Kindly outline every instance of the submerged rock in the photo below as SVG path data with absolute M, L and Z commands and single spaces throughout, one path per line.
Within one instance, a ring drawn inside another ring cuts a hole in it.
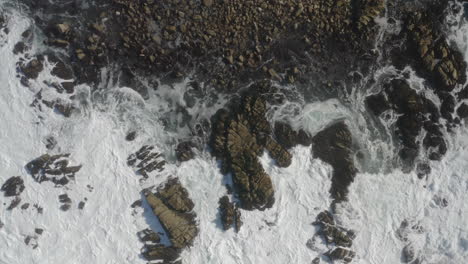
M 36 79 L 39 75 L 40 71 L 41 73 L 44 68 L 43 63 L 43 58 L 41 57 L 37 58 L 35 58 L 25 64 L 23 63 L 21 63 L 20 68 L 25 77 L 29 79 Z
M 2 186 L 0 190 L 4 192 L 4 196 L 7 197 L 16 196 L 20 194 L 24 191 L 25 188 L 23 179 L 19 176 L 15 176 L 17 177 L 12 177 L 7 180 Z
M 356 255 L 355 252 L 351 251 L 351 250 L 339 247 L 335 249 L 328 252 L 327 254 L 333 262 L 334 261 L 341 260 L 347 263 L 350 263 L 355 256 Z

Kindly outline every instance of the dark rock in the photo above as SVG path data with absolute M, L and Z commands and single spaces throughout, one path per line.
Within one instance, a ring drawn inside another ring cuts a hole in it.
M 69 198 L 67 194 L 62 194 L 60 195 L 59 196 L 59 202 L 62 203 L 70 203 L 72 202 L 70 198 Z
M 80 201 L 78 205 L 78 209 L 81 210 L 83 210 L 85 206 L 85 202 L 84 201 Z
M 19 42 L 14 46 L 13 53 L 16 54 L 24 53 L 26 51 L 27 47 L 24 42 L 20 41 L 22 42 Z
M 3 191 L 5 197 L 17 196 L 23 192 L 25 188 L 23 179 L 19 176 L 15 176 L 17 177 L 12 177 L 7 180 L 2 186 L 0 189 L 0 191 Z
M 312 264 L 320 264 L 320 259 L 321 258 L 317 257 L 313 259 L 311 263 Z
M 355 252 L 352 251 L 348 249 L 342 248 L 337 248 L 332 251 L 329 251 L 327 254 L 330 258 L 333 261 L 342 260 L 347 263 L 351 262 L 352 260 L 355 256 Z
M 166 162 L 162 157 L 162 154 L 154 151 L 154 146 L 145 145 L 141 148 L 135 153 L 130 155 L 127 159 L 127 165 L 136 168 L 136 172 L 141 175 L 144 179 L 148 179 L 148 173 L 152 172 L 156 170 L 160 171 L 164 170 L 164 166 Z
M 376 94 L 368 96 L 365 101 L 367 106 L 372 112 L 374 115 L 378 116 L 384 112 L 390 109 L 391 109 L 390 105 L 386 97 L 383 93 L 378 93 L 380 94 Z
M 186 141 L 178 144 L 175 151 L 177 159 L 181 162 L 187 161 L 193 159 L 195 156 L 195 154 L 192 149 L 193 148 L 195 147 L 195 144 L 190 141 Z
M 194 204 L 190 198 L 187 191 L 181 184 L 177 178 L 172 178 L 174 179 L 169 179 L 165 185 L 159 187 L 156 196 L 163 201 L 166 206 L 175 211 L 183 213 L 187 213 L 193 210 Z
M 159 235 L 150 229 L 146 229 L 137 233 L 137 235 L 142 242 L 149 243 L 147 242 L 153 243 L 155 244 L 160 242 L 160 240 L 161 240 Z
M 40 228 L 35 228 L 35 233 L 39 235 L 42 235 L 44 231 L 44 229 Z
M 45 139 L 46 148 L 50 150 L 54 149 L 55 147 L 58 143 L 56 139 L 52 136 L 50 136 Z
M 235 204 L 230 202 L 228 196 L 222 196 L 218 202 L 219 206 L 219 210 L 222 224 L 223 224 L 223 230 L 227 230 L 234 226 L 236 232 L 239 232 L 240 228 L 242 224 L 240 217 L 241 214 L 239 210 Z
M 45 154 L 25 165 L 27 170 L 37 182 L 41 183 L 41 182 L 50 180 L 59 185 L 68 183 L 68 179 L 74 179 L 76 173 L 81 169 L 81 165 L 79 166 L 68 166 L 68 158 L 71 154 L 67 154 L 53 155 Z M 66 179 L 62 179 L 65 177 Z
M 38 76 L 41 71 L 42 73 L 43 68 L 44 68 L 42 60 L 40 58 L 37 58 L 33 59 L 26 64 L 22 64 L 20 67 L 21 70 L 24 75 L 29 79 L 36 79 Z
M 466 103 L 462 103 L 461 106 L 458 107 L 457 112 L 457 113 L 459 117 L 464 119 L 468 117 L 468 105 Z
M 142 200 L 136 200 L 136 201 L 132 203 L 131 208 L 141 207 L 142 205 Z
M 10 210 L 8 211 L 12 210 L 18 206 L 21 202 L 21 198 L 18 196 L 16 196 L 11 202 L 9 206 L 8 205 L 7 210 Z
M 431 168 L 429 164 L 427 163 L 419 163 L 417 166 L 416 170 L 418 178 L 421 179 L 427 176 L 431 173 Z
M 68 203 L 64 204 L 63 203 L 60 207 L 60 210 L 64 211 L 68 211 L 71 207 L 72 206 Z
M 405 246 L 402 251 L 402 259 L 403 263 L 410 263 L 416 260 L 416 253 L 414 248 L 412 244 L 409 244 Z
M 332 215 L 329 211 L 324 211 L 317 216 L 316 220 L 313 224 L 319 227 L 318 234 L 323 237 L 328 246 L 333 244 L 337 246 L 344 247 L 352 247 L 352 241 L 354 238 L 354 233 L 351 231 L 336 225 Z
M 301 145 L 308 146 L 312 143 L 312 139 L 304 130 L 294 131 L 290 125 L 282 122 L 276 122 L 274 128 L 274 132 L 275 138 L 279 144 L 288 149 L 293 147 L 299 144 Z
M 149 261 L 154 260 L 163 260 L 165 264 L 166 263 L 171 263 L 179 257 L 180 253 L 181 250 L 179 248 L 171 247 L 167 247 L 160 245 L 155 245 L 153 246 L 147 246 L 145 252 L 143 252 L 144 257 Z
M 262 154 L 264 150 L 268 151 L 270 155 L 276 162 L 278 166 L 287 167 L 291 162 L 291 154 L 282 146 L 272 139 L 272 133 L 270 125 L 265 116 L 267 108 L 265 100 L 260 94 L 247 94 L 242 97 L 240 104 L 233 106 L 231 113 L 224 109 L 219 110 L 212 119 L 212 134 L 210 144 L 214 155 L 222 160 L 222 173 L 232 172 L 233 177 L 234 189 L 240 200 L 240 204 L 241 208 L 249 210 L 258 209 L 263 209 L 271 207 L 274 202 L 274 192 L 272 183 L 270 178 L 266 173 L 259 161 L 258 156 Z M 271 89 L 269 82 L 259 82 L 250 87 L 250 91 L 265 91 Z
M 125 138 L 127 141 L 131 141 L 135 140 L 137 133 L 136 135 L 136 131 L 131 131 L 133 132 L 129 132 L 126 136 Z
M 451 122 L 453 121 L 453 119 L 452 115 L 455 111 L 455 106 L 456 102 L 454 97 L 452 95 L 448 94 L 444 94 L 439 96 L 442 100 L 441 109 L 440 109 L 442 117 Z
M 332 184 L 330 191 L 333 198 L 337 201 L 345 200 L 348 190 L 348 186 L 352 183 L 357 172 L 357 169 L 355 168 L 351 148 L 353 143 L 351 133 L 347 127 L 342 121 L 333 125 L 323 130 L 313 137 L 313 156 L 322 160 L 328 163 L 333 167 Z

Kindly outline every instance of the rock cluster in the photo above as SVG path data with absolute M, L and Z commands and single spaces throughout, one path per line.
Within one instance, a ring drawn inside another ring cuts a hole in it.
M 316 134 L 312 139 L 313 143 L 312 151 L 315 158 L 319 158 L 325 162 L 329 163 L 333 167 L 332 184 L 330 191 L 331 195 L 336 202 L 339 202 L 345 200 L 348 192 L 348 186 L 352 183 L 357 172 L 354 164 L 352 147 L 353 145 L 352 135 L 345 123 L 340 122 L 330 126 Z
M 334 247 L 324 254 L 332 260 L 332 261 L 341 260 L 345 262 L 351 262 L 354 257 L 355 257 L 355 253 L 349 249 L 352 245 L 352 242 L 355 237 L 354 232 L 346 229 L 336 224 L 332 214 L 328 211 L 323 211 L 317 216 L 316 220 L 313 224 L 318 227 L 317 235 L 323 238 L 323 239 L 329 247 Z
M 59 201 L 61 204 L 60 209 L 63 211 L 68 211 L 70 209 L 72 201 L 69 197 L 67 193 L 59 195 Z
M 146 246 L 144 254 L 145 258 L 149 260 L 155 260 L 172 261 L 177 259 L 181 250 L 192 245 L 193 241 L 198 233 L 198 229 L 196 221 L 196 215 L 192 210 L 194 206 L 193 202 L 188 196 L 187 190 L 181 185 L 177 178 L 168 181 L 164 186 L 160 186 L 156 194 L 146 190 L 144 194 L 151 208 L 165 230 L 171 242 L 171 246 L 167 247 L 159 244 Z M 154 242 L 158 243 L 155 239 Z
M 127 165 L 136 168 L 137 174 L 141 175 L 145 179 L 149 178 L 148 174 L 156 170 L 161 171 L 163 170 L 165 165 L 166 161 L 162 159 L 162 154 L 154 151 L 154 146 L 145 145 L 139 149 L 136 153 L 130 155 L 127 159 Z
M 195 144 L 193 142 L 189 141 L 185 141 L 178 144 L 175 150 L 177 159 L 182 162 L 190 160 L 194 158 L 195 156 L 195 152 L 194 154 L 193 148 L 195 148 Z
M 66 185 L 69 181 L 74 179 L 77 172 L 81 169 L 82 165 L 74 166 L 69 166 L 69 160 L 70 154 L 65 154 L 53 155 L 45 154 L 30 162 L 25 166 L 28 172 L 30 173 L 34 180 L 40 183 L 46 181 L 51 181 L 57 185 Z
M 293 130 L 289 124 L 282 122 L 276 122 L 274 126 L 274 135 L 277 142 L 286 148 L 289 149 L 297 145 L 309 146 L 312 142 L 312 139 L 309 134 L 302 129 L 298 131 Z
M 282 146 L 275 141 L 272 137 L 272 130 L 265 116 L 267 108 L 267 105 L 264 98 L 257 94 L 248 94 L 242 97 L 239 107 L 230 110 L 222 109 L 217 112 L 213 118 L 212 137 L 210 144 L 213 150 L 213 154 L 222 161 L 223 173 L 232 172 L 234 188 L 239 199 L 241 208 L 249 210 L 258 209 L 263 209 L 271 207 L 274 202 L 274 192 L 272 183 L 270 178 L 266 173 L 259 161 L 258 156 L 262 155 L 265 149 L 280 167 L 288 167 L 291 163 L 291 154 Z M 261 82 L 250 87 L 250 91 L 256 91 L 264 89 L 269 83 Z
M 4 192 L 4 196 L 6 197 L 17 196 L 21 194 L 24 190 L 25 188 L 23 179 L 19 176 L 15 176 L 17 177 L 12 177 L 10 178 L 1 186 L 0 191 Z
M 223 227 L 224 230 L 229 230 L 232 226 L 236 232 L 240 232 L 239 231 L 242 225 L 241 214 L 241 213 L 239 209 L 235 203 L 231 202 L 230 201 L 228 196 L 222 196 L 218 202 L 219 206 L 219 211 L 221 220 Z
M 403 147 L 399 152 L 400 157 L 404 163 L 404 168 L 411 169 L 414 167 L 414 162 L 419 153 L 421 143 L 418 139 L 423 129 L 426 133 L 422 143 L 428 152 L 428 158 L 432 160 L 438 160 L 447 152 L 447 147 L 442 132 L 443 126 L 438 123 L 441 115 L 434 103 L 426 98 L 423 94 L 419 94 L 413 89 L 412 89 L 407 81 L 403 79 L 394 79 L 389 82 L 384 84 L 382 91 L 378 94 L 372 95 L 366 98 L 366 102 L 371 112 L 378 116 L 386 111 L 391 110 L 398 114 L 398 118 L 396 122 L 396 134 Z
M 433 14 L 429 11 L 423 12 L 411 12 L 406 19 L 404 24 L 404 28 L 409 40 L 410 52 L 415 52 L 419 67 L 415 68 L 420 74 L 427 77 L 434 82 L 434 89 L 437 91 L 452 91 L 457 84 L 464 84 L 466 79 L 466 64 L 461 53 L 449 45 L 444 37 L 437 20 L 440 10 L 436 10 L 437 14 Z

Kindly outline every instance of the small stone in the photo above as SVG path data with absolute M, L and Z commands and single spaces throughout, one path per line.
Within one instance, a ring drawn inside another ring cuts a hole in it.
M 42 235 L 44 230 L 41 228 L 35 228 L 35 233 L 39 235 Z

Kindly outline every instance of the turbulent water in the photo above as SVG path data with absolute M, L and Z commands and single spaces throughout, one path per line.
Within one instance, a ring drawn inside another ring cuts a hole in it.
M 277 168 L 266 153 L 261 158 L 261 163 L 272 178 L 276 201 L 272 208 L 264 211 L 242 211 L 244 224 L 239 233 L 222 230 L 217 216 L 218 199 L 226 193 L 219 165 L 206 149 L 198 153 L 195 159 L 182 163 L 175 162 L 173 151 L 176 140 L 189 133 L 187 128 L 167 129 L 169 120 L 178 125 L 183 117 L 173 113 L 171 103 L 185 104 L 182 97 L 189 81 L 169 87 L 160 87 L 146 100 L 129 88 L 117 86 L 109 81 L 108 71 L 103 70 L 101 87 L 78 86 L 74 103 L 80 111 L 67 119 L 45 107 L 42 111 L 30 106 L 39 90 L 46 96 L 58 96 L 46 82 L 57 78 L 50 74 L 51 64 L 27 87 L 21 85 L 16 64 L 22 55 L 14 55 L 12 50 L 32 21 L 18 9 L 6 8 L 9 33 L 1 32 L 0 40 L 0 183 L 12 176 L 21 175 L 26 180 L 21 202 L 32 204 L 28 209 L 7 211 L 10 200 L 0 197 L 0 221 L 5 224 L 0 230 L 0 264 L 50 263 L 147 263 L 139 253 L 142 245 L 135 234 L 146 227 L 160 228 L 147 206 L 134 209 L 129 206 L 140 197 L 142 188 L 160 184 L 170 176 L 178 176 L 194 201 L 200 230 L 193 246 L 182 252 L 183 263 L 257 264 L 262 263 L 308 263 L 328 247 L 322 243 L 316 243 L 311 250 L 306 244 L 316 231 L 311 223 L 318 213 L 328 208 L 332 200 L 329 194 L 331 167 L 312 156 L 310 147 L 296 147 L 292 150 L 293 160 L 289 168 Z M 366 95 L 376 91 L 370 90 L 351 93 L 346 105 L 335 99 L 310 103 L 292 102 L 268 113 L 271 120 L 289 119 L 295 127 L 301 127 L 313 135 L 331 123 L 342 119 L 349 125 L 363 154 L 357 165 L 361 169 L 350 188 L 348 202 L 338 205 L 337 214 L 339 223 L 357 232 L 352 249 L 358 253 L 353 263 L 402 263 L 402 249 L 410 242 L 427 263 L 467 263 L 468 259 L 468 130 L 464 124 L 448 135 L 449 151 L 441 162 L 433 162 L 431 176 L 420 181 L 414 172 L 404 173 L 399 169 L 394 169 L 394 152 L 389 129 L 392 125 L 392 117 L 380 127 L 374 125 L 365 112 L 363 102 Z M 40 184 L 32 180 L 25 168 L 26 163 L 46 152 L 44 141 L 49 135 L 57 138 L 57 153 L 71 153 L 71 163 L 83 165 L 74 182 L 64 188 L 54 188 L 52 183 Z M 125 160 L 143 144 L 155 145 L 170 160 L 164 171 L 142 184 Z M 464 53 L 468 61 L 468 24 L 460 17 L 449 17 L 451 24 L 449 37 Z M 215 104 L 199 101 L 190 115 L 208 118 L 227 101 L 222 98 Z M 57 197 L 66 191 L 72 200 L 72 208 L 66 212 L 60 211 Z M 405 233 L 407 241 L 403 241 L 397 232 L 405 219 L 414 228 Z M 142 131 L 134 142 L 125 141 L 126 132 L 135 128 Z M 425 90 L 422 80 L 408 67 L 412 84 Z M 383 66 L 375 71 L 376 76 L 388 74 L 395 70 L 391 67 Z M 35 249 L 23 242 L 27 236 L 33 236 L 39 246 Z M 84 210 L 77 209 L 79 201 L 87 200 Z M 44 48 L 37 40 L 32 49 L 39 50 Z M 37 236 L 34 228 L 44 228 L 44 234 Z M 382 18 L 382 31 L 391 30 Z M 34 204 L 44 208 L 40 214 Z M 442 201 L 448 202 L 448 207 L 441 206 Z

